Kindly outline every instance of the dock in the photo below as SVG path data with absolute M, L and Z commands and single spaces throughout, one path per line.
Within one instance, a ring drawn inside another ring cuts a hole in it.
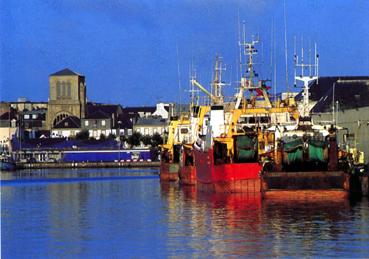
M 27 169 L 47 169 L 58 168 L 62 169 L 75 168 L 118 168 L 120 167 L 125 168 L 129 168 L 136 167 L 134 168 L 151 167 L 159 167 L 161 162 L 155 161 L 133 161 L 127 162 L 128 161 L 124 162 L 31 162 L 16 162 L 16 170 Z

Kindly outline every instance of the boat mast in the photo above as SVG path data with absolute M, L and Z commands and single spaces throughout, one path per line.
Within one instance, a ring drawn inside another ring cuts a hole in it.
M 222 66 L 222 58 L 217 55 L 216 58 L 214 71 L 215 73 L 214 79 L 212 83 L 212 88 L 214 92 L 213 96 L 214 95 L 216 97 L 217 101 L 218 104 L 222 104 L 224 101 L 224 97 L 222 91 L 222 87 L 225 85 L 223 81 L 222 80 L 222 71 L 225 71 L 225 67 Z
M 178 82 L 179 98 L 179 114 L 181 114 L 182 98 L 181 93 L 182 95 L 181 90 L 182 92 L 181 86 L 180 69 L 179 58 L 179 54 L 178 45 L 176 45 L 176 50 L 177 66 L 177 70 Z
M 317 46 L 315 42 L 315 54 L 314 63 L 304 63 L 304 49 L 302 43 L 301 54 L 301 62 L 295 51 L 294 56 L 294 64 L 295 62 L 294 71 L 294 84 L 296 87 L 298 81 L 303 82 L 303 100 L 301 113 L 302 117 L 309 117 L 310 113 L 309 98 L 310 93 L 309 92 L 309 85 L 316 80 L 318 80 L 319 68 L 319 56 L 317 53 Z M 301 74 L 297 75 L 297 69 L 300 69 L 300 73 Z M 308 74 L 305 74 L 305 70 L 308 70 Z
M 190 91 L 189 89 L 191 102 L 190 107 L 191 105 L 190 109 L 192 110 L 192 107 L 200 105 L 199 104 L 199 95 L 198 93 L 199 91 L 195 89 L 194 84 L 191 82 L 194 80 L 196 80 L 196 71 L 193 67 L 193 64 L 191 63 L 190 71 L 189 75 L 190 79 Z
M 241 103 L 243 96 L 244 91 L 246 90 L 250 90 L 258 88 L 259 87 L 254 85 L 254 79 L 256 76 L 256 74 L 254 70 L 254 57 L 257 53 L 257 48 L 256 50 L 255 45 L 260 41 L 252 39 L 250 42 L 246 42 L 245 27 L 244 25 L 243 28 L 243 43 L 239 42 L 240 47 L 243 49 L 243 54 L 247 61 L 246 67 L 247 66 L 246 72 L 243 76 L 241 71 L 241 83 L 239 91 L 236 95 L 236 101 L 235 108 L 238 109 Z

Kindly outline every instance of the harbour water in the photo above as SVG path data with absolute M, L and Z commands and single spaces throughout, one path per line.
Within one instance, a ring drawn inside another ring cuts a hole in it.
M 160 184 L 157 169 L 115 169 L 26 170 L 1 174 L 1 240 L 2 258 L 52 258 L 59 257 L 75 258 L 168 257 L 301 257 L 369 257 L 369 203 L 367 198 L 353 201 L 297 202 L 263 201 L 258 197 L 234 195 L 221 195 L 198 193 L 195 188 L 180 187 L 176 184 Z

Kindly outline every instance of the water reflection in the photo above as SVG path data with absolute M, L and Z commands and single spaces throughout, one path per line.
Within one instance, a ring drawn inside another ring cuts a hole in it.
M 178 227 L 183 231 L 181 236 L 186 238 L 186 242 L 178 238 L 169 239 L 168 250 L 174 249 L 178 251 L 192 251 L 191 256 L 217 256 L 221 257 L 230 255 L 235 256 L 249 257 L 312 256 L 333 256 L 337 253 L 342 256 L 350 256 L 351 250 L 336 244 L 344 240 L 354 242 L 350 237 L 353 227 L 351 223 L 355 217 L 351 214 L 353 210 L 348 200 L 334 200 L 321 202 L 317 201 L 280 201 L 262 200 L 260 196 L 233 194 L 210 194 L 197 191 L 195 187 L 180 187 L 174 183 L 161 185 L 161 196 L 168 204 L 168 236 L 178 237 Z M 369 229 L 362 233 L 364 239 L 369 241 Z M 354 250 L 360 254 L 369 254 L 363 250 Z M 356 227 L 356 231 L 360 231 L 360 227 Z M 367 228 L 368 223 L 364 223 Z
M 1 204 L 2 258 L 19 258 L 68 257 L 89 258 L 156 257 L 160 258 L 175 257 L 276 257 L 296 257 L 301 256 L 314 257 L 329 256 L 352 257 L 369 257 L 369 206 L 367 198 L 352 204 L 345 200 L 325 202 L 286 202 L 263 200 L 258 196 L 209 194 L 197 191 L 196 187 L 182 187 L 175 183 L 159 184 L 159 178 L 149 178 L 150 172 L 132 172 L 109 169 L 105 171 L 84 169 L 73 171 L 28 172 L 23 175 L 17 173 L 9 176 L 8 180 L 41 179 L 76 178 L 98 177 L 112 178 L 108 180 L 62 182 L 37 182 L 31 185 L 23 184 L 1 186 Z M 135 174 L 143 176 L 124 180 L 114 180 L 124 175 Z

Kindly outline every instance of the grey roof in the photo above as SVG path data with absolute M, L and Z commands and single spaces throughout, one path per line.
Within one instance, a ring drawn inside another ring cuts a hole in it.
M 145 112 L 154 113 L 156 111 L 156 107 L 154 106 L 143 106 L 141 107 L 127 107 L 123 108 L 123 112 L 126 113 L 134 113 Z
M 162 126 L 166 125 L 166 120 L 161 118 L 156 118 L 153 117 L 149 118 L 138 118 L 134 125 L 139 125 L 156 126 Z
M 362 107 L 369 107 L 369 76 L 367 79 L 359 80 L 349 79 L 343 80 L 338 80 L 328 88 L 326 92 L 320 96 L 312 110 L 313 113 L 326 112 L 332 112 L 333 97 L 335 103 L 338 102 L 338 108 L 343 111 L 349 109 L 356 109 Z
M 9 113 L 9 111 L 8 111 L 0 115 L 0 120 L 13 120 L 13 119 L 17 120 L 17 114 L 16 110 L 12 108 Z
M 61 70 L 50 75 L 51 76 L 71 76 L 69 75 L 84 76 L 73 71 L 68 68 L 64 68 L 66 69 Z
M 67 117 L 61 121 L 56 125 L 52 128 L 58 129 L 67 128 L 80 128 L 80 119 L 78 117 L 74 116 L 70 116 L 68 117 Z
M 86 119 L 105 119 L 112 118 L 112 114 L 116 114 L 116 118 L 121 113 L 122 109 L 123 108 L 119 105 L 101 104 L 95 103 L 88 103 L 87 106 L 87 112 Z
M 309 97 L 311 101 L 319 101 L 323 95 L 324 95 L 332 88 L 335 83 L 340 82 L 344 82 L 344 81 L 348 82 L 361 81 L 362 83 L 365 81 L 369 81 L 369 76 L 332 76 L 328 77 L 319 77 L 318 81 L 313 81 L 315 82 L 311 83 L 309 91 L 310 95 Z M 302 91 L 294 98 L 297 100 L 302 100 Z
M 123 113 L 118 116 L 118 124 L 119 128 L 123 128 L 132 129 L 133 125 L 133 119 L 132 119 L 125 113 Z

